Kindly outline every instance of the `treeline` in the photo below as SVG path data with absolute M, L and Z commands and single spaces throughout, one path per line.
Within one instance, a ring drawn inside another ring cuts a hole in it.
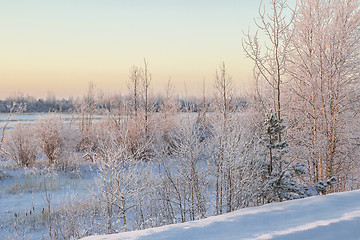
M 80 98 L 59 99 L 53 98 L 52 100 L 32 97 L 27 97 L 13 98 L 9 98 L 5 100 L 0 100 L 0 113 L 10 113 L 13 106 L 22 106 L 21 112 L 26 113 L 49 113 L 53 112 L 74 113 L 80 106 L 83 100 Z M 120 106 L 125 108 L 125 105 L 128 104 L 127 109 L 131 109 L 132 97 L 129 95 L 124 96 L 120 95 L 114 95 L 110 97 L 106 97 L 100 94 L 99 98 L 94 98 L 94 102 L 97 114 L 103 114 L 107 112 L 112 112 L 116 110 L 119 110 Z M 176 98 L 177 106 L 179 111 L 185 111 L 198 112 L 203 106 L 202 100 L 192 96 L 190 99 L 181 98 Z M 166 105 L 164 96 L 160 95 L 151 99 L 149 104 L 154 112 L 160 112 L 162 108 Z M 248 99 L 241 97 L 234 99 L 235 108 L 243 109 L 248 107 Z M 208 109 L 214 109 L 210 102 L 206 104 Z
M 19 105 L 25 106 L 23 110 L 24 112 L 29 113 L 36 113 L 59 112 L 71 112 L 74 108 L 74 101 L 72 100 L 63 99 L 59 100 L 52 100 L 36 99 L 32 97 L 29 97 L 25 98 L 11 98 L 4 100 L 0 100 L 0 112 L 3 113 L 8 113 L 10 112 L 13 105 L 15 103 Z

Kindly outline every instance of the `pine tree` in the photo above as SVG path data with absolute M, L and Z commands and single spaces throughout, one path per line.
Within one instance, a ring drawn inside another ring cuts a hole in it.
M 281 201 L 303 197 L 305 196 L 301 187 L 299 187 L 294 176 L 305 173 L 304 165 L 299 164 L 291 165 L 285 158 L 285 154 L 289 152 L 289 145 L 286 139 L 281 141 L 279 140 L 284 134 L 287 126 L 284 124 L 284 120 L 278 118 L 276 114 L 271 111 L 267 116 L 265 123 L 266 128 L 264 141 L 269 154 L 268 173 L 266 177 L 267 181 L 264 188 L 264 194 L 267 202 Z

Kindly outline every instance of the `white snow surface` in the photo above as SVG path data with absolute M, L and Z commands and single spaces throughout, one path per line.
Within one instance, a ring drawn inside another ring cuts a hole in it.
M 132 240 L 138 239 L 145 240 L 178 239 L 192 240 L 215 239 L 227 240 L 232 239 L 284 239 L 289 240 L 293 239 L 297 240 L 312 239 L 336 239 L 343 240 L 360 239 L 360 190 L 355 191 L 331 194 L 324 196 L 317 196 L 304 199 L 290 201 L 279 203 L 273 203 L 258 207 L 247 208 L 218 216 L 209 217 L 201 220 L 164 226 L 150 229 L 107 235 L 92 236 L 84 238 L 83 240 Z

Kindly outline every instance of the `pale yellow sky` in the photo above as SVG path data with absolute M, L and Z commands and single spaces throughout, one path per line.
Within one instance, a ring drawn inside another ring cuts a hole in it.
M 235 0 L 200 0 L 196 1 L 184 0 L 156 0 L 152 1 L 138 0 L 128 0 L 120 1 L 110 0 L 98 1 L 94 0 L 56 1 L 36 0 L 32 1 L 20 0 L 0 0 L 0 99 L 5 98 L 18 91 L 38 97 L 45 97 L 48 91 L 54 92 L 59 97 L 79 96 L 84 93 L 90 80 L 106 93 L 127 92 L 127 84 L 129 77 L 129 70 L 133 65 L 142 66 L 144 57 L 148 60 L 153 79 L 152 88 L 155 94 L 162 91 L 170 76 L 178 94 L 184 95 L 186 86 L 188 95 L 201 93 L 204 79 L 209 90 L 214 81 L 215 71 L 223 60 L 237 87 L 241 89 L 251 76 L 252 63 L 246 58 L 241 46 L 242 34 L 253 22 L 259 2 L 255 1 Z

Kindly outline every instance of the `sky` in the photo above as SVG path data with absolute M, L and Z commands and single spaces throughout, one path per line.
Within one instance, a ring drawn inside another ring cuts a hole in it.
M 214 81 L 215 73 L 221 62 L 225 62 L 229 73 L 239 91 L 245 86 L 251 77 L 252 63 L 246 57 L 241 45 L 244 30 L 246 33 L 249 27 L 255 32 L 254 19 L 257 15 L 260 1 L 238 0 L 51 0 L 0 0 L 0 100 L 20 92 L 38 97 L 45 97 L 50 91 L 59 97 L 79 96 L 85 93 L 89 82 L 95 83 L 98 89 L 110 94 L 128 91 L 129 72 L 132 65 L 143 66 L 144 57 L 148 62 L 148 66 L 152 76 L 151 88 L 155 94 L 163 92 L 170 78 L 177 93 L 192 95 L 201 93 L 204 80 L 207 89 L 211 89 Z

